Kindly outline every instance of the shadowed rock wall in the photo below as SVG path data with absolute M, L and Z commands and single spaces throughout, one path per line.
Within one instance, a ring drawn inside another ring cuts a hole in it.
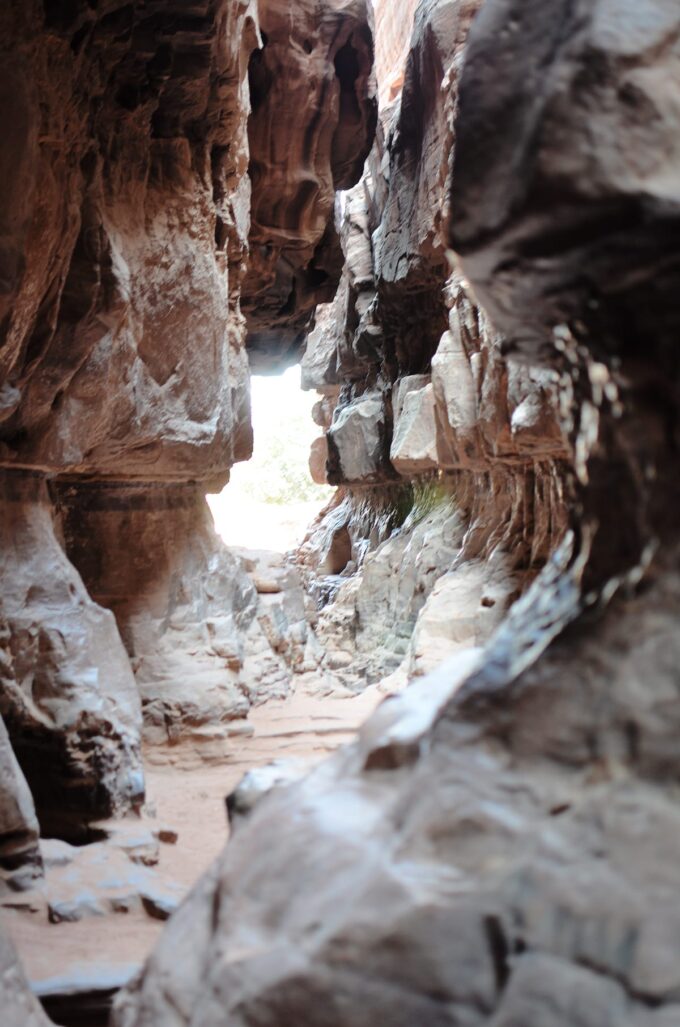
M 89 819 L 123 811 L 144 800 L 140 736 L 156 742 L 245 715 L 251 703 L 289 688 L 288 624 L 271 631 L 247 574 L 215 536 L 204 495 L 226 483 L 231 465 L 252 453 L 245 321 L 240 307 L 252 232 L 253 273 L 275 234 L 301 284 L 331 224 L 335 190 L 357 180 L 375 128 L 371 24 L 364 2 L 308 4 L 292 26 L 291 4 L 233 0 L 71 3 L 32 0 L 0 11 L 0 110 L 5 131 L 0 168 L 0 560 L 2 576 L 0 711 L 34 798 L 43 831 L 79 839 Z M 315 267 L 307 298 L 300 296 L 301 323 L 309 320 L 321 282 Z M 267 354 L 271 366 L 284 366 L 285 346 Z M 26 838 L 36 827 L 22 799 Z M 270 138 L 273 124 L 286 130 L 277 143 Z M 11 794 L 7 817 L 16 820 Z M 292 107 L 290 83 L 299 82 Z
M 333 538 L 344 529 L 352 538 L 352 557 L 332 592 L 337 600 L 322 613 L 320 625 L 331 667 L 343 665 L 343 682 L 355 688 L 399 667 L 406 677 L 436 665 L 447 652 L 484 642 L 511 602 L 531 581 L 565 533 L 571 448 L 558 400 L 559 373 L 556 368 L 525 366 L 504 356 L 505 340 L 480 306 L 449 248 L 450 184 L 460 74 L 467 35 L 480 3 L 425 0 L 417 8 L 401 95 L 382 115 L 380 132 L 360 184 L 344 196 L 340 234 L 345 260 L 343 279 L 333 304 L 320 314 L 303 359 L 303 387 L 318 389 L 322 398 L 316 413 L 326 441 L 316 443 L 312 468 L 318 479 L 324 454 L 327 480 L 350 491 L 345 502 L 333 508 L 303 548 L 302 561 L 323 568 Z M 374 502 L 376 523 L 389 499 L 405 512 L 392 518 L 393 540 L 376 537 L 364 510 Z
M 492 339 L 482 337 L 476 363 L 457 350 L 455 365 L 476 383 L 475 363 L 494 369 L 507 347 L 558 376 L 557 412 L 570 457 L 561 471 L 568 528 L 537 577 L 480 653 L 467 653 L 381 707 L 355 742 L 298 784 L 273 791 L 239 827 L 231 844 L 170 924 L 141 978 L 120 1000 L 116 1022 L 123 1027 L 164 1023 L 276 1027 L 302 1020 L 311 1027 L 430 1024 L 439 1027 L 669 1027 L 680 1020 L 677 959 L 679 835 L 677 820 L 678 617 L 677 442 L 679 364 L 670 341 L 677 317 L 675 211 L 680 180 L 674 150 L 680 64 L 680 24 L 676 5 L 653 2 L 527 3 L 522 0 L 487 0 L 471 30 L 456 108 L 450 239 L 463 255 L 462 271 L 505 335 L 495 361 Z M 455 463 L 479 460 L 487 432 L 472 419 L 477 393 L 470 388 L 461 411 L 440 423 Z M 544 434 L 531 385 L 515 408 L 516 423 L 533 448 Z M 518 450 L 493 457 L 519 481 Z M 364 395 L 341 385 L 338 409 Z M 179 980 L 173 970 L 180 959 L 191 969 Z
M 372 5 L 366 0 L 325 0 L 321 16 L 318 4 L 305 0 L 291 5 L 290 0 L 260 0 L 260 20 L 263 45 L 251 59 L 250 82 L 252 108 L 249 129 L 252 199 L 251 256 L 243 294 L 243 307 L 248 319 L 250 361 L 255 370 L 297 361 L 317 304 L 332 300 L 344 262 L 334 224 L 335 191 L 356 185 L 373 140 L 377 116 L 373 66 Z

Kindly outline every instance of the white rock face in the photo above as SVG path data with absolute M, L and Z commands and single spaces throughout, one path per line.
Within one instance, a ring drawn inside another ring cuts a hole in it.
M 452 464 L 457 460 L 457 466 L 465 466 L 470 462 L 465 457 L 466 444 L 470 451 L 474 446 L 478 417 L 476 396 L 477 392 L 470 361 L 463 345 L 458 321 L 453 323 L 458 330 L 445 332 L 432 362 L 432 386 L 438 413 L 438 424 L 445 426 L 443 438 L 441 430 L 437 445 L 439 460 L 443 465 Z M 450 452 L 454 447 L 457 453 Z
M 488 562 L 470 561 L 448 572 L 437 581 L 416 623 L 410 651 L 410 673 L 414 676 L 425 675 L 435 670 L 453 653 L 483 646 L 488 640 L 507 612 L 509 597 L 512 591 L 513 579 L 507 560 L 502 558 L 496 561 L 496 575 L 490 573 Z
M 426 376 L 409 376 L 400 380 L 393 393 L 394 434 L 390 454 L 391 463 L 399 473 L 408 478 L 438 469 L 436 440 L 435 409 L 433 386 Z

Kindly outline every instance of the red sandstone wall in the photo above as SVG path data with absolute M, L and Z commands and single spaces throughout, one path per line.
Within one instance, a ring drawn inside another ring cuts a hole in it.
M 403 82 L 403 75 L 413 26 L 414 16 L 419 0 L 374 0 L 376 27 L 376 67 L 381 107 L 390 102 L 400 92 Z

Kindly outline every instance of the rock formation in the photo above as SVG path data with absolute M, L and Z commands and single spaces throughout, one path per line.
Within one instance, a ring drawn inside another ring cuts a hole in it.
M 322 385 L 337 389 L 328 467 L 342 480 L 342 461 L 333 460 L 333 424 L 346 428 L 346 409 L 384 402 L 373 439 L 403 439 L 383 427 L 404 416 L 404 376 L 432 376 L 438 465 L 467 500 L 459 505 L 469 557 L 521 553 L 514 569 L 534 578 L 481 651 L 468 651 L 383 705 L 352 745 L 297 783 L 258 802 L 226 851 L 171 922 L 143 975 L 118 1002 L 118 1027 L 160 1024 L 339 1027 L 367 1024 L 520 1027 L 667 1027 L 680 1021 L 677 958 L 679 841 L 676 806 L 678 709 L 677 362 L 671 342 L 677 320 L 675 218 L 679 178 L 673 145 L 677 127 L 680 20 L 673 4 L 525 3 L 521 0 L 487 0 L 463 47 L 474 4 L 424 0 L 419 8 L 401 105 L 392 139 L 386 197 L 373 165 L 368 214 L 382 211 L 372 233 L 373 284 L 346 268 L 338 344 L 307 360 Z M 382 549 L 357 524 L 378 523 L 377 469 L 369 487 L 346 479 L 346 493 L 326 516 L 330 553 L 343 528 L 367 571 Z M 423 204 L 434 180 L 451 200 Z M 413 290 L 412 319 L 398 315 L 400 298 Z M 449 243 L 462 255 L 461 269 L 445 265 Z M 367 452 L 365 420 L 359 420 L 357 450 Z M 506 351 L 521 356 L 524 366 L 507 363 Z M 429 92 L 427 71 L 444 88 Z
M 334 224 L 335 191 L 356 185 L 373 140 L 377 111 L 373 80 L 372 6 L 368 0 L 324 0 L 321 17 L 318 4 L 302 0 L 292 10 L 290 0 L 261 0 L 259 7 L 263 46 L 253 54 L 250 71 L 252 113 L 249 124 L 252 199 L 251 256 L 243 293 L 243 308 L 248 317 L 251 366 L 270 368 L 273 360 L 296 362 L 318 303 L 332 300 L 340 278 L 343 260 Z
M 247 145 L 247 65 L 257 41 L 255 20 L 244 5 L 211 5 L 190 12 L 182 5 L 110 6 L 96 11 L 85 2 L 66 5 L 30 3 L 3 12 L 3 112 L 12 132 L 3 167 L 3 544 L 3 713 L 18 756 L 31 785 L 45 829 L 69 833 L 66 820 L 113 813 L 144 796 L 139 747 L 141 712 L 139 694 L 113 615 L 94 603 L 64 552 L 59 494 L 68 480 L 71 537 L 77 534 L 96 481 L 113 509 L 125 507 L 128 483 L 173 491 L 175 483 L 224 481 L 230 463 L 249 454 L 247 368 L 238 303 L 248 226 Z M 113 560 L 133 555 L 124 543 Z M 227 227 L 216 243 L 217 221 Z
M 289 319 L 293 335 L 311 319 L 318 298 L 332 295 L 341 271 L 332 233 L 334 190 L 356 182 L 373 137 L 375 114 L 371 21 L 365 2 L 309 4 L 291 29 L 290 4 L 250 0 L 134 3 L 32 0 L 2 10 L 0 105 L 6 130 L 0 173 L 0 317 L 1 625 L 0 713 L 33 796 L 42 831 L 82 842 L 89 821 L 137 807 L 145 797 L 140 741 L 165 741 L 243 716 L 265 694 L 285 694 L 294 662 L 305 663 L 300 627 L 267 614 L 240 562 L 221 545 L 212 528 L 204 493 L 223 486 L 233 463 L 252 453 L 245 321 L 240 302 L 251 249 L 248 288 L 254 353 L 261 302 L 252 283 L 263 275 L 275 309 L 275 278 L 293 292 Z M 22 786 L 11 786 L 0 819 L 9 854 L 25 849 L 28 862 L 36 826 Z M 269 351 L 270 366 L 285 364 L 285 346 Z
M 400 100 L 383 112 L 382 126 L 362 182 L 345 196 L 341 234 L 346 263 L 339 291 L 309 339 L 303 362 L 303 387 L 317 389 L 323 397 L 317 419 L 326 432 L 327 480 L 348 490 L 346 502 L 334 507 L 304 548 L 303 560 L 323 570 L 334 539 L 347 530 L 353 542 L 344 583 L 321 596 L 336 595 L 336 601 L 321 614 L 319 631 L 328 651 L 327 668 L 342 671 L 343 683 L 355 688 L 401 666 L 402 678 L 432 667 L 456 647 L 485 643 L 511 602 L 539 570 L 565 531 L 569 447 L 558 410 L 558 373 L 551 367 L 528 367 L 504 358 L 505 340 L 476 303 L 463 272 L 451 264 L 447 227 L 450 208 L 449 184 L 458 83 L 466 36 L 479 3 L 424 2 L 418 6 Z M 373 528 L 392 506 L 391 538 Z M 324 445 L 317 443 L 316 464 Z
M 253 781 L 229 802 L 239 824 L 231 844 L 173 917 L 145 969 L 117 1001 L 116 1027 L 358 1027 L 376 1023 L 460 1027 L 671 1027 L 680 1021 L 677 772 L 680 578 L 678 572 L 677 155 L 680 14 L 664 0 L 420 0 L 406 63 L 388 83 L 392 101 L 376 126 L 370 12 L 364 0 L 285 3 L 275 0 L 30 3 L 3 11 L 0 105 L 8 128 L 0 204 L 3 644 L 0 741 L 0 863 L 15 887 L 39 871 L 38 829 L 84 841 L 90 820 L 142 802 L 141 733 L 152 741 L 223 726 L 263 693 L 285 691 L 288 671 L 318 663 L 303 596 L 289 567 L 223 551 L 212 533 L 203 497 L 249 449 L 245 308 L 252 361 L 270 369 L 295 357 L 315 318 L 303 362 L 304 387 L 319 390 L 314 472 L 340 488 L 299 555 L 318 600 L 315 629 L 326 649 L 321 668 L 355 690 L 387 676 L 418 681 L 382 705 L 353 744 L 290 786 Z M 41 1023 L 9 948 L 0 948 L 0 972 L 10 1017 Z M 397 54 L 412 7 L 394 5 L 404 23 L 379 52 Z
M 379 88 L 380 104 L 383 110 L 398 96 L 403 86 L 404 73 L 407 60 L 415 13 L 419 0 L 375 0 L 375 62 Z
M 0 719 L 0 792 L 3 802 L 0 806 L 0 872 L 4 881 L 16 884 L 16 874 L 20 875 L 20 883 L 30 882 L 32 878 L 40 876 L 41 860 L 38 844 L 39 828 L 32 797 L 26 781 L 12 749 L 4 723 Z

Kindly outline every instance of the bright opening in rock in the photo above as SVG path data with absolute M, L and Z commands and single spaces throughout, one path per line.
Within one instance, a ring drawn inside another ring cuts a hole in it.
M 251 381 L 251 413 L 254 437 L 252 460 L 233 466 L 229 483 L 220 495 L 208 497 L 217 532 L 228 546 L 255 550 L 264 549 L 285 553 L 299 546 L 312 522 L 336 491 L 332 488 L 314 483 L 310 473 L 310 451 L 320 432 L 312 420 L 312 411 L 319 398 L 315 393 L 301 391 L 299 366 L 294 366 L 278 376 L 252 376 Z

